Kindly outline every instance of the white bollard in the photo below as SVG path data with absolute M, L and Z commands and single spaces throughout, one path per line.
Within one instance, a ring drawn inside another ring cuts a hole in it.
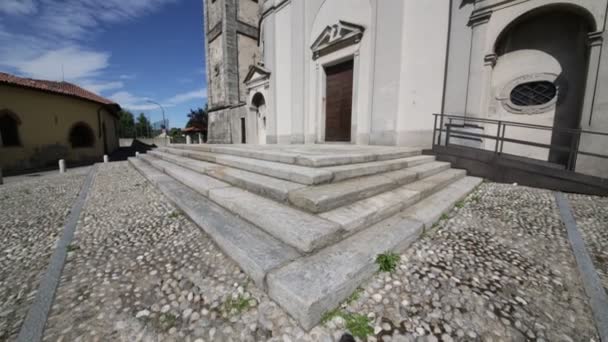
M 198 133 L 198 136 L 199 144 L 203 144 L 203 140 L 202 135 L 201 133 Z
M 188 134 L 186 137 L 186 144 L 192 144 L 192 140 L 190 136 Z
M 109 162 L 109 158 L 108 155 L 104 155 L 103 160 L 104 163 L 108 163 Z
M 59 172 L 61 173 L 65 173 L 66 169 L 65 161 L 66 160 L 63 159 L 59 160 Z
M 139 157 L 140 153 L 136 151 L 135 154 L 136 157 Z

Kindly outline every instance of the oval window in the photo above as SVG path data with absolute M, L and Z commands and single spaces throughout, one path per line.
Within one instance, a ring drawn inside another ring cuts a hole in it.
M 510 99 L 513 104 L 519 106 L 536 106 L 545 104 L 553 100 L 557 94 L 557 89 L 554 83 L 547 81 L 536 81 L 532 82 L 524 83 L 513 88 L 510 95 Z

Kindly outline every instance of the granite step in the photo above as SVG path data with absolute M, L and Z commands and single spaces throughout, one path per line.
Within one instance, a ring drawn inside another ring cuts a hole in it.
M 267 277 L 267 285 L 269 296 L 274 300 L 302 325 L 304 329 L 309 330 L 317 324 L 325 312 L 336 307 L 352 293 L 362 283 L 374 274 L 377 270 L 375 259 L 377 255 L 388 251 L 401 252 L 419 237 L 425 227 L 429 227 L 445 212 L 459 200 L 472 191 L 481 180 L 473 177 L 466 177 L 442 188 L 435 194 L 417 203 L 412 211 L 405 211 L 388 218 L 340 242 L 319 251 L 315 254 L 298 259 L 278 269 L 271 271 Z M 437 199 L 442 199 L 438 206 Z
M 252 193 L 229 185 L 216 179 L 179 166 L 151 156 L 140 155 L 141 159 L 183 184 L 200 193 L 231 212 L 256 226 L 274 237 L 304 253 L 308 253 L 334 242 L 344 233 L 338 224 L 288 206 Z
M 231 155 L 268 161 L 285 163 L 313 167 L 320 167 L 342 165 L 360 163 L 403 158 L 419 155 L 421 154 L 421 150 L 417 148 L 403 147 L 392 147 L 384 149 L 379 147 L 369 148 L 369 146 L 361 146 L 358 152 L 347 151 L 343 154 L 337 155 L 325 155 L 319 151 L 313 152 L 302 149 L 298 152 L 269 149 L 268 146 L 259 145 L 254 147 L 249 146 L 203 145 L 171 144 L 172 148 L 178 149 Z M 307 148 L 312 145 L 306 145 Z M 339 148 L 335 146 L 331 148 Z
M 178 156 L 168 153 L 156 151 L 149 151 L 148 153 L 154 156 L 191 170 L 202 173 L 235 186 L 272 199 L 281 202 L 286 202 L 288 198 L 288 192 L 306 187 L 306 185 L 287 181 L 251 172 L 220 165 L 191 159 L 189 158 Z
M 324 219 L 316 215 L 310 214 L 237 188 L 236 187 L 217 189 L 209 191 L 210 199 L 244 219 L 252 223 L 281 241 L 296 248 L 303 253 L 308 253 L 333 243 L 345 233 L 338 224 Z
M 293 205 L 314 213 L 320 213 L 346 205 L 381 193 L 422 178 L 430 176 L 443 171 L 449 169 L 450 163 L 442 162 L 427 161 L 424 164 L 396 171 L 387 172 L 382 174 L 362 177 L 339 182 L 303 188 L 302 189 L 290 191 L 289 196 L 289 200 Z
M 214 163 L 232 167 L 297 183 L 308 185 L 326 183 L 331 181 L 333 174 L 329 171 L 320 169 L 288 164 L 284 163 L 274 162 L 223 154 L 218 154 L 206 152 L 195 152 L 190 150 L 161 147 L 157 149 L 160 151 L 190 158 Z
M 328 220 L 339 224 L 342 228 L 351 234 L 382 220 L 387 218 L 401 211 L 422 199 L 452 183 L 466 176 L 466 170 L 448 169 L 432 176 L 404 185 L 396 189 L 343 206 L 321 214 L 319 216 Z
M 194 151 L 202 145 L 191 145 L 196 147 L 183 148 L 184 144 L 181 149 L 162 147 L 155 150 L 161 152 L 231 167 L 305 185 L 315 185 L 332 182 L 338 182 L 358 177 L 393 171 L 434 161 L 436 157 L 418 155 L 410 157 L 370 162 L 361 162 L 354 164 L 319 168 L 302 166 L 279 162 L 273 162 L 247 157 L 243 157 L 213 152 Z M 207 151 L 212 149 L 206 146 Z
M 208 234 L 226 254 L 232 258 L 252 279 L 260 289 L 266 290 L 265 277 L 269 271 L 286 264 L 302 255 L 295 249 L 285 244 L 248 222 L 239 218 L 203 196 L 169 176 L 156 169 L 142 160 L 134 158 L 129 158 L 130 163 L 196 224 Z
M 325 170 L 331 171 L 333 174 L 332 182 L 338 182 L 344 180 L 365 176 L 398 170 L 434 161 L 436 157 L 432 156 L 423 155 L 411 157 L 387 160 L 365 163 L 336 166 L 323 168 Z

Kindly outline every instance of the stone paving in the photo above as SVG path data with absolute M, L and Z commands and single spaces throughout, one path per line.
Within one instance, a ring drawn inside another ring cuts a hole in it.
M 593 261 L 604 288 L 608 293 L 608 197 L 589 196 L 574 194 L 566 194 L 569 201 L 579 229 L 583 237 L 587 249 Z
M 84 174 L 80 172 L 71 172 L 65 175 L 55 175 L 38 178 L 28 177 L 6 178 L 8 184 L 0 185 L 0 341 L 11 340 L 15 338 L 33 300 L 42 274 L 45 270 L 67 216 L 84 180 Z
M 337 341 L 348 330 L 368 341 L 525 341 L 598 341 L 588 305 L 552 192 L 508 185 L 485 183 L 403 254 L 394 273 L 378 273 L 339 308 L 327 315 L 324 323 L 306 333 L 243 274 L 199 228 L 188 220 L 138 173 L 125 162 L 101 165 L 79 224 L 45 333 L 46 341 Z M 608 221 L 596 215 L 599 225 Z

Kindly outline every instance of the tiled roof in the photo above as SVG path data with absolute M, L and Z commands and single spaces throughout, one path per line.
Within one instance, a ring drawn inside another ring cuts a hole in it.
M 43 80 L 39 80 L 19 77 L 5 73 L 0 72 L 0 83 L 2 83 L 45 91 L 53 93 L 75 97 L 87 100 L 106 105 L 117 105 L 115 102 L 97 95 L 78 86 L 67 82 L 59 82 Z

